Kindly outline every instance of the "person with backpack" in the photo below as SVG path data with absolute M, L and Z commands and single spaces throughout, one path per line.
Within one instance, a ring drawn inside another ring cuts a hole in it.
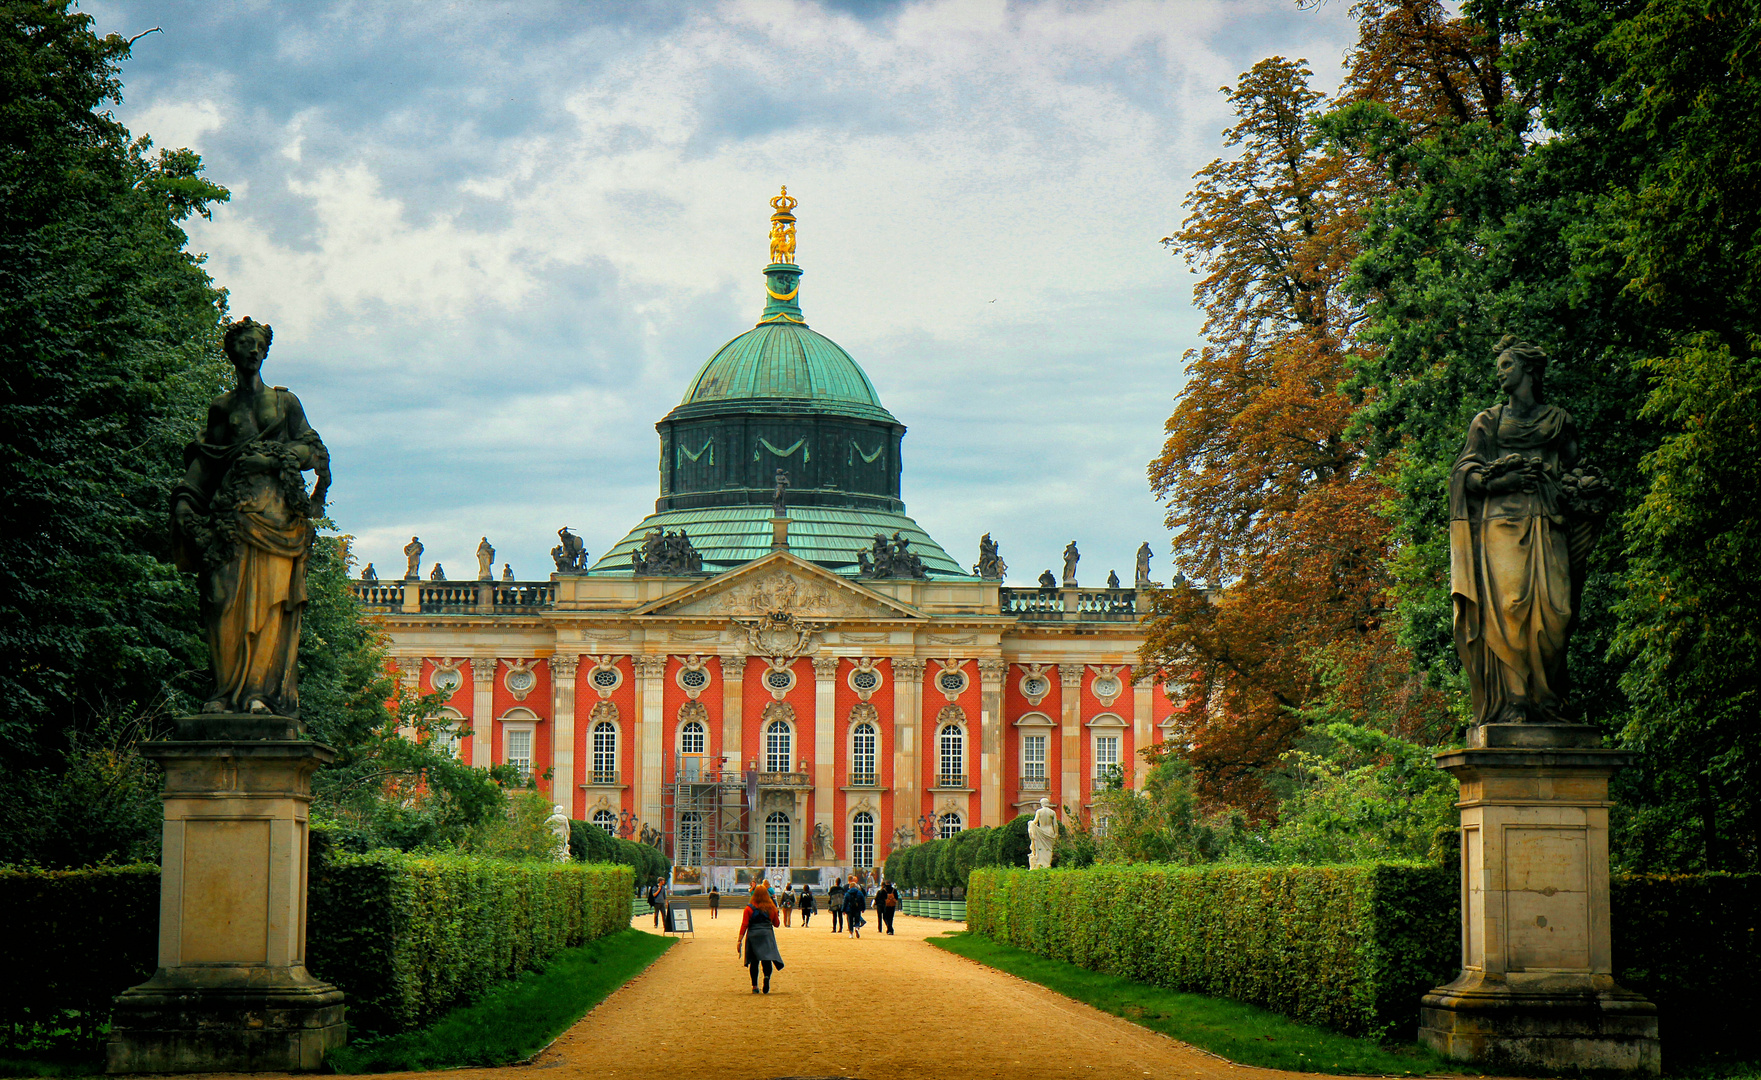
M 897 889 L 890 880 L 883 881 L 875 897 L 875 907 L 877 918 L 877 925 L 884 928 L 886 934 L 894 935 L 894 917 L 898 901 Z
M 650 904 L 654 916 L 653 925 L 657 929 L 662 926 L 667 900 L 667 892 L 664 879 L 657 879 L 651 886 L 646 898 Z M 670 925 L 666 928 L 670 931 Z
M 807 928 L 812 916 L 817 913 L 817 903 L 812 892 L 810 885 L 803 884 L 799 902 L 799 907 L 802 918 L 802 928 Z
M 770 897 L 768 885 L 760 879 L 753 887 L 749 904 L 745 908 L 736 941 L 736 953 L 749 970 L 752 993 L 760 994 L 759 977 L 761 966 L 764 973 L 762 993 L 769 994 L 772 971 L 785 967 L 777 948 L 774 930 L 781 922 L 779 910 Z
M 792 925 L 792 915 L 796 906 L 797 898 L 792 886 L 785 886 L 778 901 L 782 915 L 784 928 Z
M 833 884 L 828 890 L 828 908 L 832 917 L 832 929 L 834 933 L 843 929 L 844 913 L 843 903 L 846 890 L 841 878 L 835 878 Z
M 860 885 L 852 882 L 844 892 L 843 903 L 843 912 L 848 936 L 859 939 L 861 927 L 865 924 L 863 913 L 867 906 L 865 892 Z

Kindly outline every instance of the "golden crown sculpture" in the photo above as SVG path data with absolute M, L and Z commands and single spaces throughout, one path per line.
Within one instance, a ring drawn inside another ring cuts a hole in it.
M 786 186 L 782 186 L 780 195 L 769 200 L 774 212 L 772 216 L 769 236 L 770 248 L 770 257 L 772 264 L 793 264 L 796 247 L 796 219 L 791 211 L 798 205 L 798 200 L 788 195 Z

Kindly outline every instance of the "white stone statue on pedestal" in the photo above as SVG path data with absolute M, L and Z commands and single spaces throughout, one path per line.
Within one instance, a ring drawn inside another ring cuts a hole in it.
M 1039 801 L 1039 807 L 1028 825 L 1028 833 L 1030 841 L 1029 869 L 1050 868 L 1052 864 L 1053 846 L 1057 836 L 1057 817 L 1048 798 L 1042 797 Z
M 546 820 L 546 825 L 556 839 L 553 855 L 554 861 L 565 862 L 570 859 L 570 823 L 563 806 L 554 804 L 552 815 Z

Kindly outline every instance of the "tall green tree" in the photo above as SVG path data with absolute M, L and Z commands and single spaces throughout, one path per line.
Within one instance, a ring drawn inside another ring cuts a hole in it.
M 164 563 L 167 495 L 181 471 L 181 453 L 222 384 L 224 365 L 218 343 L 225 298 L 186 247 L 181 223 L 229 195 L 202 178 L 200 158 L 186 149 L 153 153 L 149 139 L 132 139 L 104 106 L 120 99 L 119 64 L 129 56 L 129 42 L 92 33 L 92 19 L 63 1 L 0 0 L 0 227 L 0 561 L 0 701 L 0 764 L 17 769 L 52 764 L 64 745 L 66 729 L 94 726 L 99 718 L 149 715 L 205 664 L 196 628 L 194 595 Z

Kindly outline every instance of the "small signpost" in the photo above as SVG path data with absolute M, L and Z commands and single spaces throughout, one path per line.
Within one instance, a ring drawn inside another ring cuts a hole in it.
M 688 903 L 672 901 L 669 904 L 669 920 L 668 933 L 691 933 L 694 937 L 694 928 L 692 920 L 692 909 Z

